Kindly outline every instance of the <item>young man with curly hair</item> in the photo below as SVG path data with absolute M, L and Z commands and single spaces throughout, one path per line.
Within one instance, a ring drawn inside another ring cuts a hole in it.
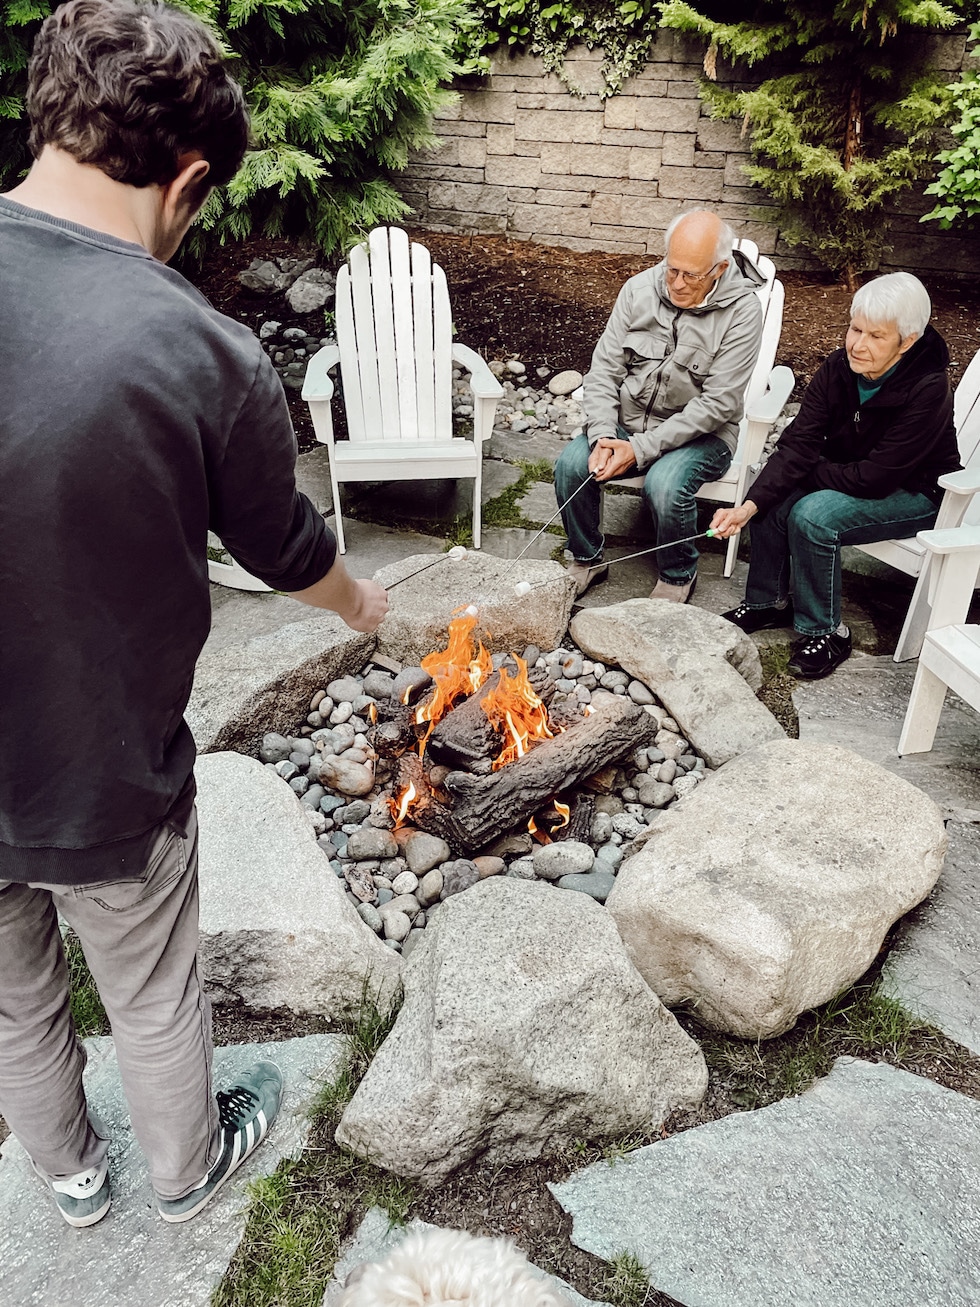
M 183 714 L 211 619 L 205 545 L 211 528 L 243 565 L 271 586 L 338 614 L 356 630 L 375 630 L 388 604 L 380 586 L 349 577 L 323 520 L 294 484 L 296 446 L 280 381 L 252 333 L 213 310 L 194 288 L 167 265 L 212 187 L 231 180 L 247 149 L 248 123 L 243 97 L 204 25 L 157 0 L 69 0 L 43 24 L 30 62 L 27 106 L 34 165 L 25 179 L 0 199 L 0 486 L 0 611 L 5 619 L 0 649 L 0 1110 L 71 1226 L 94 1225 L 111 1205 L 104 1129 L 90 1117 L 82 1086 L 84 1056 L 71 1020 L 58 913 L 78 934 L 110 1019 L 125 1094 L 163 1219 L 176 1223 L 194 1217 L 263 1138 L 278 1110 L 283 1082 L 276 1066 L 260 1062 L 227 1093 L 212 1094 L 210 1011 L 199 980 L 194 744 Z

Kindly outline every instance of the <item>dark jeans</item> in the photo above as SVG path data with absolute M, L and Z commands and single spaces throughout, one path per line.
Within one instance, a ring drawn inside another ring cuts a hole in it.
M 763 608 L 789 597 L 791 572 L 796 630 L 805 636 L 830 634 L 841 624 L 841 546 L 910 537 L 933 526 L 938 509 L 926 495 L 900 490 L 882 499 L 861 499 L 831 490 L 793 492 L 784 502 L 751 522 L 751 558 L 744 602 L 751 608 Z
M 696 492 L 701 486 L 722 476 L 731 464 L 732 453 L 720 438 L 707 434 L 659 457 L 645 473 L 643 492 L 653 519 L 656 544 L 663 544 L 697 533 Z M 600 528 L 601 484 L 592 480 L 562 511 L 562 517 L 571 553 L 576 561 L 592 564 L 603 555 L 604 539 Z M 555 484 L 558 505 L 563 505 L 589 476 L 588 461 L 591 451 L 587 436 L 580 434 L 564 448 L 555 466 Z M 660 551 L 657 557 L 660 578 L 671 585 L 687 584 L 696 573 L 698 552 L 693 542 Z M 618 438 L 627 440 L 629 433 L 620 428 Z M 634 467 L 624 477 L 640 475 Z

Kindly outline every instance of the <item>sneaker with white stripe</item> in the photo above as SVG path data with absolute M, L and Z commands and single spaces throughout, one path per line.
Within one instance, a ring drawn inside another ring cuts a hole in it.
M 230 1090 L 216 1092 L 222 1138 L 222 1149 L 217 1160 L 203 1180 L 187 1194 L 177 1199 L 157 1198 L 159 1212 L 164 1222 L 179 1223 L 191 1219 L 207 1205 L 224 1183 L 263 1141 L 278 1113 L 283 1090 L 282 1073 L 274 1063 L 262 1061 L 240 1075 Z
M 84 1228 L 95 1224 L 107 1214 L 111 1205 L 111 1193 L 108 1172 L 108 1163 L 104 1159 L 98 1166 L 63 1179 L 56 1179 L 46 1174 L 31 1160 L 32 1168 L 45 1182 L 52 1192 L 63 1219 L 72 1227 Z

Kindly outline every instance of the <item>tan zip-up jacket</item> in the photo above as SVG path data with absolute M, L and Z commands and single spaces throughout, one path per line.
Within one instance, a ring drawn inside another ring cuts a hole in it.
M 663 262 L 626 281 L 597 346 L 584 381 L 585 430 L 591 445 L 601 437 L 617 437 L 617 427 L 626 428 L 641 472 L 663 454 L 705 434 L 717 434 L 734 453 L 744 405 L 744 394 L 759 352 L 763 319 L 756 288 L 764 283 L 764 277 L 747 257 L 736 250 L 708 300 L 690 309 L 676 308 L 667 294 Z

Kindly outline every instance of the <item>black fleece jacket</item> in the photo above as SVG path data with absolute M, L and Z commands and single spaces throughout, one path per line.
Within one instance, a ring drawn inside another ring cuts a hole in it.
M 792 491 L 831 489 L 862 499 L 881 499 L 901 489 L 926 495 L 938 504 L 942 496 L 936 479 L 960 467 L 953 418 L 953 399 L 947 375 L 949 356 L 944 339 L 929 325 L 876 394 L 860 406 L 856 379 L 843 348 L 834 352 L 819 369 L 805 393 L 798 416 L 784 431 L 772 456 L 747 494 L 762 514 L 783 501 Z

